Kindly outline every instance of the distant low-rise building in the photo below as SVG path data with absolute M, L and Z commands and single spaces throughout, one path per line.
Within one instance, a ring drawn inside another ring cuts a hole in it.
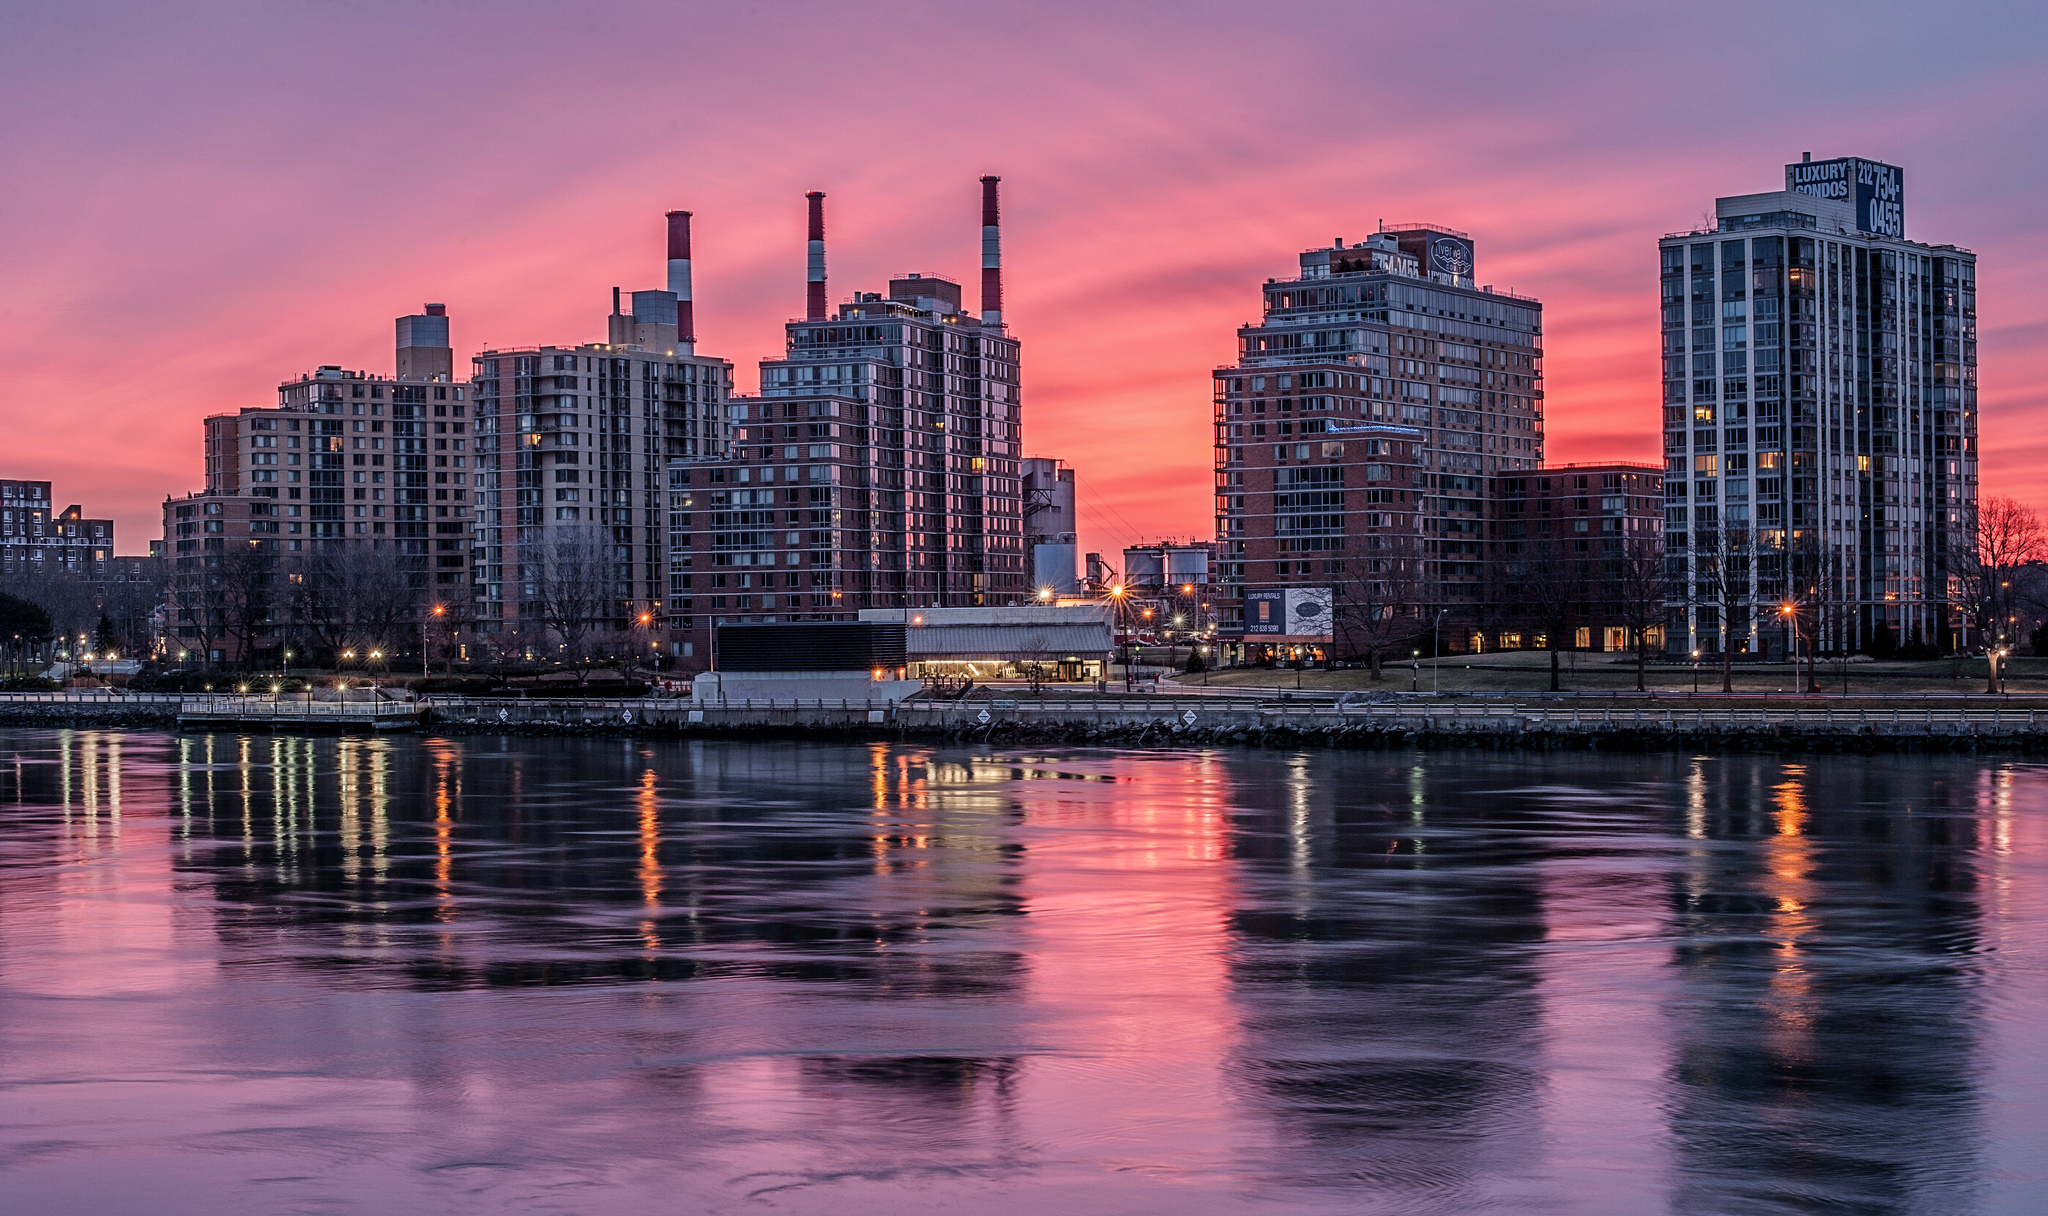
M 0 573 L 17 577 L 62 573 L 96 581 L 107 578 L 114 555 L 114 521 L 86 518 L 80 505 L 72 505 L 60 510 L 52 508 L 51 481 L 0 480 Z

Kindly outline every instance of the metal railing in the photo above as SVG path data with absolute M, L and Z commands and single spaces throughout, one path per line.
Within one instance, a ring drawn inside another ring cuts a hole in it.
M 664 720 L 697 723 L 760 713 L 866 714 L 869 721 L 987 725 L 1033 721 L 1155 722 L 1191 727 L 1226 720 L 1309 725 L 1426 724 L 1431 729 L 1469 725 L 1518 730 L 1634 730 L 1658 732 L 1747 729 L 1934 731 L 1988 726 L 2005 732 L 2043 730 L 2042 709 L 2010 707 L 1994 698 L 1942 698 L 1952 704 L 1848 707 L 1813 705 L 1779 707 L 1705 701 L 1665 706 L 1537 706 L 1506 704 L 1447 704 L 1417 699 L 1361 704 L 1267 698 L 1153 695 L 1075 699 L 1002 698 L 944 702 L 841 698 L 737 699 L 711 705 L 670 698 L 426 698 L 416 701 L 338 701 L 278 700 L 233 694 L 128 694 L 100 691 L 77 693 L 0 693 L 0 703 L 107 706 L 176 704 L 182 718 L 278 722 L 397 721 L 418 719 L 424 709 L 449 719 L 479 722 L 579 718 L 590 721 L 594 715 L 630 724 Z

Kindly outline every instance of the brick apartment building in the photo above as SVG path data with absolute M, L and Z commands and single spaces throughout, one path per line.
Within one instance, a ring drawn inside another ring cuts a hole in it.
M 1495 543 L 1491 618 L 1466 641 L 1472 650 L 1547 649 L 1546 622 L 1534 619 L 1527 603 L 1519 604 L 1511 583 L 1517 557 L 1547 566 L 1546 576 L 1570 581 L 1553 618 L 1568 633 L 1559 648 L 1602 651 L 1630 651 L 1640 642 L 1655 651 L 1663 646 L 1664 622 L 1647 623 L 1647 617 L 1666 615 L 1641 596 L 1660 597 L 1666 588 L 1662 547 L 1664 474 L 1658 466 L 1632 463 L 1587 463 L 1548 467 L 1496 481 L 1495 520 L 1488 526 Z M 1633 617 L 1629 601 L 1632 592 L 1638 599 Z
M 276 663 L 297 629 L 280 589 L 304 573 L 315 554 L 343 544 L 389 551 L 406 562 L 420 597 L 438 602 L 455 629 L 467 621 L 473 593 L 468 565 L 475 455 L 468 385 L 454 380 L 446 309 L 429 303 L 423 313 L 397 319 L 396 373 L 389 377 L 329 364 L 278 385 L 278 405 L 244 408 L 204 419 L 205 487 L 163 504 L 167 643 L 189 661 Z M 269 586 L 270 613 L 260 628 L 230 627 L 221 591 L 230 580 L 246 600 L 257 581 Z
M 1274 647 L 1319 646 L 1314 635 L 1247 633 L 1243 604 L 1287 593 L 1327 599 L 1334 621 L 1354 620 L 1360 634 L 1432 628 L 1442 619 L 1446 639 L 1467 636 L 1482 618 L 1498 478 L 1536 470 L 1544 460 L 1540 302 L 1474 284 L 1472 240 L 1441 225 L 1412 225 L 1302 253 L 1298 277 L 1264 283 L 1262 321 L 1239 329 L 1239 361 L 1213 373 L 1219 626 L 1226 658 L 1253 658 Z

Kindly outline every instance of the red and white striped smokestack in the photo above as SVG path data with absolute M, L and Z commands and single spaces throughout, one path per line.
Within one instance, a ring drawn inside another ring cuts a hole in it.
M 691 211 L 671 211 L 666 213 L 668 223 L 667 290 L 676 296 L 677 308 L 678 342 L 685 353 L 694 353 L 694 324 L 691 267 Z
M 996 176 L 984 176 L 980 179 L 983 189 L 982 220 L 982 283 L 981 320 L 985 326 L 1000 326 L 1002 322 L 1002 288 L 999 225 L 998 184 L 1001 179 Z
M 823 206 L 824 192 L 808 192 L 807 302 L 806 315 L 809 320 L 825 320 L 827 313 L 826 280 Z

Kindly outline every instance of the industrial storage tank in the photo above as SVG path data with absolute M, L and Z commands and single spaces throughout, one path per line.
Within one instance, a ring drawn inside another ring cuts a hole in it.
M 1164 586 L 1165 563 L 1162 550 L 1155 548 L 1124 549 L 1124 585 L 1135 588 Z
M 1165 575 L 1169 583 L 1205 585 L 1208 579 L 1209 550 L 1205 547 L 1170 547 L 1164 550 Z

